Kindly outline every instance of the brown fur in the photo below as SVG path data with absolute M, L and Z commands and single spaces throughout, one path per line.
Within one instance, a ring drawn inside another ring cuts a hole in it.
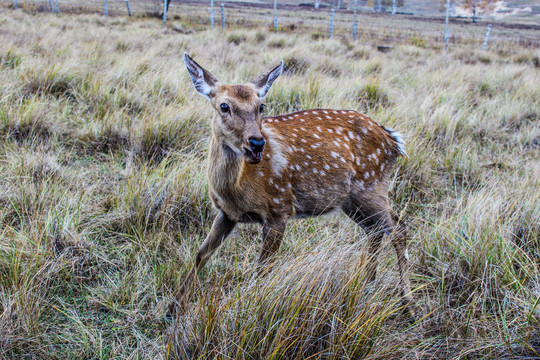
M 261 117 L 259 111 L 261 100 L 257 94 L 261 85 L 252 84 L 228 86 L 217 83 L 210 101 L 219 114 L 213 121 L 208 163 L 208 178 L 210 195 L 219 212 L 210 232 L 200 249 L 192 269 L 179 292 L 179 301 L 212 253 L 239 222 L 257 222 L 263 224 L 263 243 L 259 263 L 261 268 L 271 255 L 278 251 L 288 219 L 321 215 L 335 209 L 340 209 L 371 234 L 369 247 L 374 277 L 378 249 L 383 233 L 393 233 L 403 295 L 406 302 L 411 300 L 409 283 L 405 233 L 396 227 L 396 219 L 388 204 L 388 183 L 394 165 L 401 153 L 399 140 L 389 131 L 366 116 L 351 110 L 314 109 L 266 118 Z M 249 139 L 253 135 L 267 140 L 261 161 L 253 163 L 241 150 L 249 147 Z M 227 103 L 233 110 L 229 113 L 220 112 L 221 103 Z M 271 78 L 277 68 L 272 70 L 265 78 Z

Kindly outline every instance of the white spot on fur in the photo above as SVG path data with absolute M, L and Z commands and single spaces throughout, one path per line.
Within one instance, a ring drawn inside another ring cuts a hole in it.
M 328 128 L 327 131 L 331 133 L 333 133 L 333 130 L 330 128 Z
M 367 179 L 368 179 L 370 175 L 369 172 L 367 172 L 364 174 L 364 178 Z
M 264 176 L 264 173 L 261 171 L 258 172 L 259 176 Z
M 312 169 L 313 173 L 317 174 L 318 172 L 318 170 L 314 168 Z
M 329 113 L 325 110 L 323 110 L 324 115 L 325 114 L 327 114 Z
M 340 157 L 340 161 L 344 163 L 346 162 L 345 158 L 344 157 Z
M 354 140 L 354 134 L 353 132 L 349 130 L 348 133 L 349 138 L 352 140 Z
M 322 130 L 320 126 L 317 126 L 316 129 L 320 132 L 322 132 Z
M 348 149 L 350 150 L 350 146 L 349 148 L 348 144 L 345 143 L 344 146 Z
M 273 119 L 267 119 L 266 121 L 270 123 L 274 122 L 273 121 Z
M 306 140 L 302 138 L 300 141 L 304 143 L 308 143 L 307 142 Z
M 297 134 L 293 133 L 292 134 L 293 137 L 297 137 Z
M 324 116 L 328 119 L 332 119 L 332 117 L 328 115 Z
M 367 129 L 363 127 L 362 128 L 362 132 L 365 134 L 367 134 Z
M 313 134 L 314 137 L 318 139 L 320 139 L 320 136 L 316 134 Z
M 336 141 L 334 139 L 333 143 L 338 147 L 341 145 Z
M 312 114 L 317 115 L 319 114 L 315 111 L 312 111 Z
M 298 170 L 298 172 L 301 168 L 297 163 L 296 168 Z
M 375 172 L 373 169 L 371 172 L 371 176 L 375 176 Z
M 285 147 L 283 144 L 283 139 L 279 134 L 274 133 L 273 129 L 267 128 L 263 128 L 262 131 L 264 136 L 267 140 L 269 142 L 272 154 L 272 158 L 271 165 L 273 173 L 277 176 L 281 176 L 282 172 L 288 165 L 288 161 L 285 152 Z
M 324 167 L 325 170 L 329 170 L 330 168 L 331 167 L 327 164 L 325 164 Z
M 356 162 L 357 166 L 360 166 L 360 158 L 358 157 L 356 157 Z
M 356 116 L 352 115 L 347 116 L 350 118 L 354 118 Z
M 279 204 L 280 202 L 280 200 L 276 198 L 274 198 L 273 201 L 274 203 Z
M 327 174 L 323 171 L 321 170 L 319 170 L 319 171 L 320 175 L 324 175 L 323 176 Z
M 377 148 L 377 154 L 380 155 L 381 153 L 381 149 L 379 148 Z
M 346 112 L 345 111 L 341 111 L 341 114 L 346 114 Z
M 312 158 L 309 154 L 305 156 L 309 159 L 313 159 Z
M 382 172 L 383 171 L 385 167 L 385 163 L 382 163 L 380 167 L 380 171 Z
M 331 156 L 335 158 L 339 157 L 339 154 L 336 153 L 332 151 L 331 154 Z

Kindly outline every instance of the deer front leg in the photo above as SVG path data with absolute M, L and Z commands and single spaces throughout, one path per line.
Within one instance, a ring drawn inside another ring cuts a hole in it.
M 263 238 L 262 247 L 259 259 L 257 271 L 260 275 L 268 265 L 268 261 L 275 253 L 279 248 L 281 244 L 284 232 L 285 232 L 287 220 L 286 218 L 282 218 L 278 219 L 274 219 L 266 221 L 263 226 Z
M 236 224 L 236 222 L 232 220 L 224 213 L 220 212 L 215 218 L 210 231 L 205 240 L 201 246 L 195 259 L 195 262 L 185 279 L 176 296 L 176 300 L 171 303 L 169 307 L 169 315 L 175 315 L 178 305 L 184 303 L 189 295 L 190 289 L 198 273 L 206 263 L 214 252 L 227 237 L 231 232 Z

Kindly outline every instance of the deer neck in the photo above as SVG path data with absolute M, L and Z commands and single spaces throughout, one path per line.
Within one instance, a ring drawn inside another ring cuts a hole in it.
M 239 189 L 240 185 L 239 184 L 244 165 L 245 166 L 243 157 L 237 154 L 214 134 L 211 139 L 210 144 L 208 162 L 208 169 L 207 171 L 210 189 L 219 195 L 222 196 L 236 193 Z

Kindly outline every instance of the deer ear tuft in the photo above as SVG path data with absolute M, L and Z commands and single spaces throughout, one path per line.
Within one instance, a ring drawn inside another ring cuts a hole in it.
M 196 62 L 186 53 L 184 53 L 184 58 L 185 64 L 195 88 L 199 93 L 209 99 L 215 94 L 215 88 L 219 81 L 208 71 L 201 66 Z
M 273 83 L 283 72 L 283 60 L 281 60 L 280 64 L 268 72 L 254 79 L 250 83 L 256 87 L 258 94 L 259 98 L 265 97 Z

